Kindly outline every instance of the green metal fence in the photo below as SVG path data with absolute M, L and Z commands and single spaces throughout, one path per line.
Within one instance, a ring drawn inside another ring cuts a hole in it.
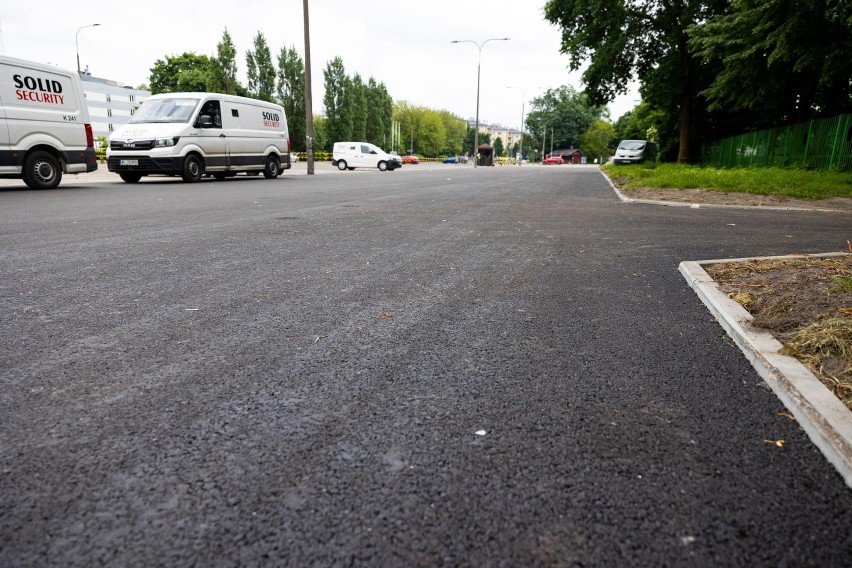
M 702 163 L 722 167 L 774 166 L 779 167 L 799 167 L 825 170 L 852 171 L 852 113 L 830 118 L 749 133 L 702 144 Z

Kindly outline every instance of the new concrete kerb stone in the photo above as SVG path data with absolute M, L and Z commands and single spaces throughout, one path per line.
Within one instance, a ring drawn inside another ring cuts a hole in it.
M 743 307 L 720 291 L 717 284 L 701 266 L 710 264 L 743 262 L 766 259 L 850 256 L 844 252 L 819 254 L 693 261 L 680 262 L 679 270 L 723 328 L 734 341 L 758 373 L 794 416 L 809 437 L 841 475 L 848 486 L 852 489 L 852 412 L 823 385 L 815 375 L 796 359 L 779 353 L 782 345 L 770 332 L 752 326 L 753 318 Z M 670 206 L 691 207 L 750 208 L 749 206 L 700 204 L 633 199 L 625 196 L 602 171 L 600 171 L 621 201 L 629 203 L 643 203 Z M 795 209 L 787 207 L 761 207 L 761 209 Z
M 680 263 L 679 270 L 759 374 L 781 400 L 815 444 L 843 477 L 848 486 L 852 489 L 852 412 L 802 364 L 797 359 L 778 353 L 782 346 L 769 332 L 756 328 L 752 324 L 753 318 L 743 307 L 720 291 L 716 282 L 707 274 L 701 265 L 749 261 L 770 258 L 795 258 L 849 256 L 843 253 L 697 261 L 687 261 Z

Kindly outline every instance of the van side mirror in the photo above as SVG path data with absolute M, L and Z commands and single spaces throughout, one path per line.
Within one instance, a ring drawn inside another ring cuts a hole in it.
M 213 128 L 213 121 L 211 116 L 207 115 L 200 115 L 196 123 L 196 128 Z

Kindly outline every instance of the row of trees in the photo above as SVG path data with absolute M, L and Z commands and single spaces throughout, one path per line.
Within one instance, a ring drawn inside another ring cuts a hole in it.
M 365 84 L 359 73 L 349 77 L 346 73 L 342 59 L 337 57 L 327 63 L 324 73 L 324 94 L 325 120 L 319 122 L 324 130 L 324 146 L 317 145 L 317 148 L 331 149 L 327 146 L 337 141 L 366 141 L 386 148 L 390 140 L 391 124 L 393 113 L 393 101 L 384 84 L 376 82 L 371 76 Z
M 466 121 L 445 110 L 436 111 L 425 107 L 412 105 L 405 101 L 396 103 L 394 110 L 394 120 L 399 123 L 400 139 L 393 149 L 403 153 L 411 152 L 426 155 L 458 155 L 464 151 L 464 144 L 467 136 L 468 126 Z
M 153 94 L 166 92 L 197 91 L 231 94 L 250 97 L 280 104 L 284 107 L 287 115 L 291 141 L 294 149 L 304 151 L 305 145 L 304 62 L 294 47 L 280 49 L 277 55 L 277 65 L 273 64 L 271 51 L 264 35 L 259 31 L 253 41 L 253 49 L 246 52 L 247 85 L 241 84 L 237 78 L 237 52 L 229 32 L 225 29 L 222 39 L 216 46 L 216 55 L 211 57 L 192 53 L 166 57 L 155 62 L 150 74 L 150 89 Z
M 324 115 L 314 118 L 314 149 L 328 151 L 336 140 L 363 140 L 400 153 L 412 152 L 424 155 L 474 154 L 474 133 L 465 120 L 445 110 L 436 110 L 402 101 L 394 103 L 384 84 L 371 77 L 365 82 L 359 74 L 349 77 L 340 56 L 328 62 L 324 70 Z M 188 91 L 217 92 L 251 97 L 281 104 L 286 110 L 293 149 L 300 151 L 306 150 L 304 61 L 294 47 L 280 49 L 273 63 L 272 52 L 264 35 L 259 31 L 253 40 L 253 48 L 245 53 L 247 85 L 238 80 L 237 50 L 226 28 L 213 56 L 186 53 L 157 60 L 150 72 L 150 90 L 154 93 Z M 533 100 L 527 121 L 532 134 L 525 136 L 524 147 L 530 152 L 546 136 L 550 146 L 559 148 L 577 144 L 588 155 L 602 155 L 604 151 L 582 139 L 582 135 L 605 116 L 605 108 L 592 106 L 586 95 L 568 87 L 559 87 Z M 501 138 L 493 140 L 496 155 L 515 154 L 519 149 L 517 142 L 509 149 Z M 482 134 L 479 143 L 491 143 L 489 135 Z M 391 138 L 391 132 L 397 132 L 399 137 Z
M 782 0 L 550 0 L 545 5 L 545 18 L 562 29 L 562 52 L 569 55 L 571 69 L 585 68 L 583 76 L 590 102 L 601 106 L 626 89 L 629 80 L 638 79 L 643 102 L 621 126 L 632 128 L 641 123 L 658 131 L 662 152 L 681 161 L 690 161 L 699 151 L 700 142 L 740 132 L 852 111 L 852 57 L 852 3 L 845 0 L 811 0 L 805 3 Z

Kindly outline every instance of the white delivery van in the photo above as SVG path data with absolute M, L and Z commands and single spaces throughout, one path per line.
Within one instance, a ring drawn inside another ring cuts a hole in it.
M 77 72 L 60 69 L 53 66 L 0 56 L 0 178 L 22 178 L 31 189 L 51 189 L 58 186 L 64 173 L 76 174 L 94 171 L 97 167 L 93 133 L 80 78 Z
M 613 161 L 616 164 L 629 164 L 640 163 L 646 160 L 653 161 L 656 159 L 656 144 L 646 140 L 622 140 L 618 146 Z
M 273 179 L 291 166 L 289 133 L 284 109 L 278 105 L 248 98 L 222 94 L 185 92 L 153 95 L 145 100 L 126 124 L 117 129 L 110 135 L 107 153 L 107 164 L 109 171 L 118 173 L 125 182 L 136 183 L 144 176 L 159 175 L 180 176 L 187 182 L 197 182 L 207 173 L 220 180 L 244 172 L 251 175 L 263 173 L 266 178 Z
M 388 154 L 375 145 L 365 142 L 338 142 L 333 145 L 332 165 L 336 166 L 341 170 L 352 170 L 357 167 L 376 168 L 382 171 L 393 170 L 402 166 L 399 156 Z

